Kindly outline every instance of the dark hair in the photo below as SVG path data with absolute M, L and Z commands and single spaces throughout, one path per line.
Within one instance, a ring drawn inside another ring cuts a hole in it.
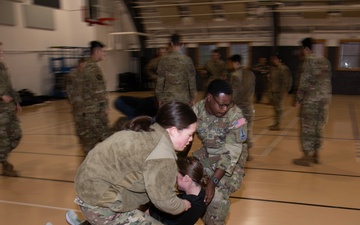
M 189 105 L 181 102 L 176 101 L 172 101 L 172 102 L 167 103 L 160 107 L 156 116 L 156 122 L 162 127 L 166 129 L 174 126 L 179 130 L 181 130 L 187 128 L 192 124 L 196 122 L 197 122 L 197 116 Z
M 225 80 L 219 79 L 215 79 L 209 84 L 207 92 L 215 97 L 219 95 L 221 93 L 223 93 L 227 95 L 231 95 L 233 94 L 233 90 L 230 84 Z
M 188 175 L 196 184 L 203 186 L 201 187 L 205 187 L 209 180 L 208 176 L 204 176 L 203 169 L 203 167 L 201 163 L 197 158 L 191 156 L 183 158 L 179 158 L 177 161 L 178 171 L 182 176 Z
M 236 54 L 232 56 L 231 55 L 230 59 L 232 62 L 236 62 L 241 63 L 242 61 L 242 56 L 238 54 Z
M 275 57 L 280 60 L 283 60 L 282 56 L 280 54 L 276 54 L 272 57 Z
M 82 63 L 86 62 L 86 58 L 82 57 L 81 56 L 78 60 L 78 65 L 80 65 Z
M 171 43 L 175 46 L 179 46 L 181 44 L 180 41 L 180 36 L 177 34 L 173 34 L 171 37 Z
M 213 52 L 211 53 L 219 53 L 220 55 L 220 53 L 219 49 L 215 49 L 211 51 Z
M 91 54 L 93 53 L 96 48 L 103 48 L 105 45 L 98 41 L 91 41 L 90 44 L 90 50 Z
M 312 50 L 313 40 L 313 39 L 309 37 L 304 39 L 301 41 L 303 47 L 306 48 L 306 47 L 310 49 L 311 50 Z
M 150 126 L 152 123 L 152 118 L 148 116 L 139 116 L 127 122 L 123 125 L 123 128 L 127 130 L 132 130 L 137 132 L 140 131 L 144 131 L 149 132 L 147 131 L 152 131 L 154 130 L 150 128 Z

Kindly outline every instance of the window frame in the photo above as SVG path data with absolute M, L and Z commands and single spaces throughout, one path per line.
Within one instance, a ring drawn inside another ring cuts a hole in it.
M 342 39 L 338 41 L 340 42 L 339 43 L 337 51 L 339 51 L 338 52 L 336 60 L 337 68 L 338 71 L 360 71 L 360 39 Z M 359 54 L 357 55 L 358 63 L 358 67 L 350 68 L 341 67 L 341 58 L 345 55 L 341 55 L 342 49 L 342 45 L 346 43 L 358 43 L 359 50 Z

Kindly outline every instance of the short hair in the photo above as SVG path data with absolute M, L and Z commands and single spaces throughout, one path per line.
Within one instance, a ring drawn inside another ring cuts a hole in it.
M 184 158 L 180 158 L 177 160 L 178 172 L 183 176 L 188 175 L 195 183 L 202 186 L 203 187 L 205 187 L 208 181 L 208 176 L 204 175 L 203 168 L 202 164 L 201 164 L 200 160 L 192 156 L 189 156 Z
M 93 53 L 95 49 L 99 48 L 103 48 L 105 45 L 98 41 L 91 41 L 90 44 L 90 50 L 91 54 Z
M 216 53 L 220 54 L 220 50 L 219 49 L 215 49 L 211 51 L 213 52 L 211 53 Z
M 176 101 L 172 101 L 167 103 L 160 107 L 157 113 L 155 120 L 159 125 L 165 129 L 173 127 L 176 127 L 178 130 L 182 130 L 187 128 L 192 124 L 196 122 L 197 122 L 197 116 L 189 105 L 181 102 Z
M 233 94 L 233 90 L 230 84 L 225 80 L 219 79 L 215 79 L 209 84 L 207 93 L 208 93 L 214 96 L 217 96 L 222 93 L 227 95 L 231 95 Z
M 275 57 L 282 61 L 283 59 L 281 55 L 280 54 L 276 54 L 272 57 Z
M 241 63 L 242 61 L 242 56 L 238 54 L 236 54 L 232 56 L 231 55 L 230 59 L 232 62 L 236 62 Z
M 173 34 L 171 37 L 171 43 L 176 46 L 179 46 L 181 44 L 180 41 L 180 36 L 177 34 Z
M 313 39 L 309 37 L 304 39 L 301 41 L 303 47 L 306 48 L 306 47 L 310 49 L 311 50 L 312 50 L 313 40 Z
M 78 60 L 78 65 L 80 65 L 82 63 L 86 62 L 86 58 L 84 57 L 80 57 Z

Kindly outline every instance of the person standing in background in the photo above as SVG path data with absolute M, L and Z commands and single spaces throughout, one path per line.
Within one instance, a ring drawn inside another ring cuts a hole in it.
M 148 79 L 154 80 L 156 83 L 157 76 L 157 72 L 158 66 L 162 56 L 166 55 L 167 53 L 167 48 L 163 47 L 164 48 L 159 48 L 157 51 L 156 57 L 152 58 L 146 65 L 144 69 L 145 75 L 146 75 Z
M 282 58 L 278 55 L 274 56 L 273 56 L 272 60 L 273 62 L 273 66 L 271 70 L 269 78 L 271 81 L 271 85 L 270 90 L 273 96 L 273 101 L 275 116 L 275 123 L 268 128 L 271 130 L 280 130 L 281 119 L 283 112 L 283 102 L 286 95 L 289 89 L 290 85 L 290 71 L 288 67 L 282 62 Z
M 209 61 L 208 60 L 204 66 L 204 70 L 201 71 L 202 74 L 207 76 L 207 78 L 205 84 L 205 88 L 207 88 L 208 84 L 212 81 L 216 79 L 226 79 L 226 63 L 222 60 L 220 58 L 220 53 L 219 49 L 213 49 L 211 53 L 211 58 Z
M 83 58 L 79 58 L 77 63 L 77 67 L 71 70 L 69 74 L 67 74 L 65 79 L 66 83 L 65 85 L 67 97 L 68 97 L 69 102 L 72 106 L 72 112 L 74 120 L 75 128 L 75 130 L 81 144 L 83 145 L 82 128 L 83 127 L 82 120 L 83 115 L 82 96 L 81 88 L 82 84 L 83 73 L 86 61 L 86 59 L 82 57 Z
M 180 36 L 174 33 L 171 37 L 171 46 L 172 48 L 170 52 L 162 57 L 159 64 L 157 71 L 158 76 L 155 91 L 156 96 L 159 102 L 160 107 L 164 104 L 171 101 L 179 101 L 192 106 L 195 102 L 197 94 L 196 83 L 196 71 L 192 59 L 181 52 L 181 47 Z
M 22 133 L 19 120 L 16 114 L 21 112 L 21 99 L 18 93 L 13 89 L 9 72 L 9 70 L 6 66 L 3 61 L 4 57 L 4 52 L 2 47 L 2 43 L 0 41 L 0 161 L 2 165 L 3 169 L 3 175 L 15 177 L 19 175 L 18 171 L 15 170 L 12 164 L 8 162 L 8 156 L 18 145 L 22 136 Z
M 242 59 L 241 55 L 235 54 L 230 59 L 232 63 L 234 70 L 230 76 L 230 84 L 233 89 L 233 100 L 236 105 L 240 108 L 244 116 L 247 121 L 247 141 L 246 139 L 248 154 L 248 160 L 252 160 L 252 156 L 250 154 L 250 150 L 253 144 L 252 135 L 253 118 L 254 110 L 253 99 L 255 88 L 255 75 L 249 70 L 243 68 L 241 64 L 242 63 Z
M 301 158 L 292 160 L 294 164 L 302 166 L 310 166 L 314 163 L 319 164 L 319 151 L 322 145 L 324 128 L 327 122 L 329 106 L 331 101 L 332 90 L 331 79 L 331 66 L 329 61 L 325 57 L 317 55 L 312 51 L 313 39 L 311 38 L 306 38 L 302 40 L 302 50 L 304 54 L 303 72 L 301 75 L 297 93 L 295 106 L 301 105 L 301 139 L 303 155 Z
M 109 108 L 108 103 L 106 87 L 106 83 L 101 70 L 97 63 L 104 59 L 103 44 L 97 41 L 92 41 L 90 44 L 91 57 L 88 59 L 84 68 L 81 89 L 83 112 L 82 124 L 84 125 L 82 133 L 84 131 L 83 149 L 86 154 L 98 143 L 106 139 L 111 134 L 109 126 L 108 113 Z
M 271 66 L 267 65 L 267 58 L 263 57 L 259 58 L 259 61 L 252 69 L 256 78 L 255 92 L 256 102 L 257 103 L 261 103 L 262 98 L 264 93 L 266 93 L 268 88 L 268 79 L 269 75 L 270 67 Z

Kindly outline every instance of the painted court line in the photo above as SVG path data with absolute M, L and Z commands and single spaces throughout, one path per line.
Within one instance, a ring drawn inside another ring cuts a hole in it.
M 0 203 L 10 204 L 17 205 L 28 206 L 32 207 L 45 208 L 50 209 L 61 210 L 65 211 L 70 210 L 70 208 L 66 208 L 50 206 L 37 204 L 33 204 L 18 202 L 10 201 L 0 200 Z M 80 210 L 72 209 L 71 210 L 78 212 L 80 212 Z
M 287 128 L 291 128 L 298 122 L 299 118 L 297 117 L 295 117 L 286 127 L 280 134 L 277 138 L 272 141 L 272 142 L 265 150 L 261 155 L 262 156 L 267 156 L 280 141 L 289 133 L 289 129 Z

